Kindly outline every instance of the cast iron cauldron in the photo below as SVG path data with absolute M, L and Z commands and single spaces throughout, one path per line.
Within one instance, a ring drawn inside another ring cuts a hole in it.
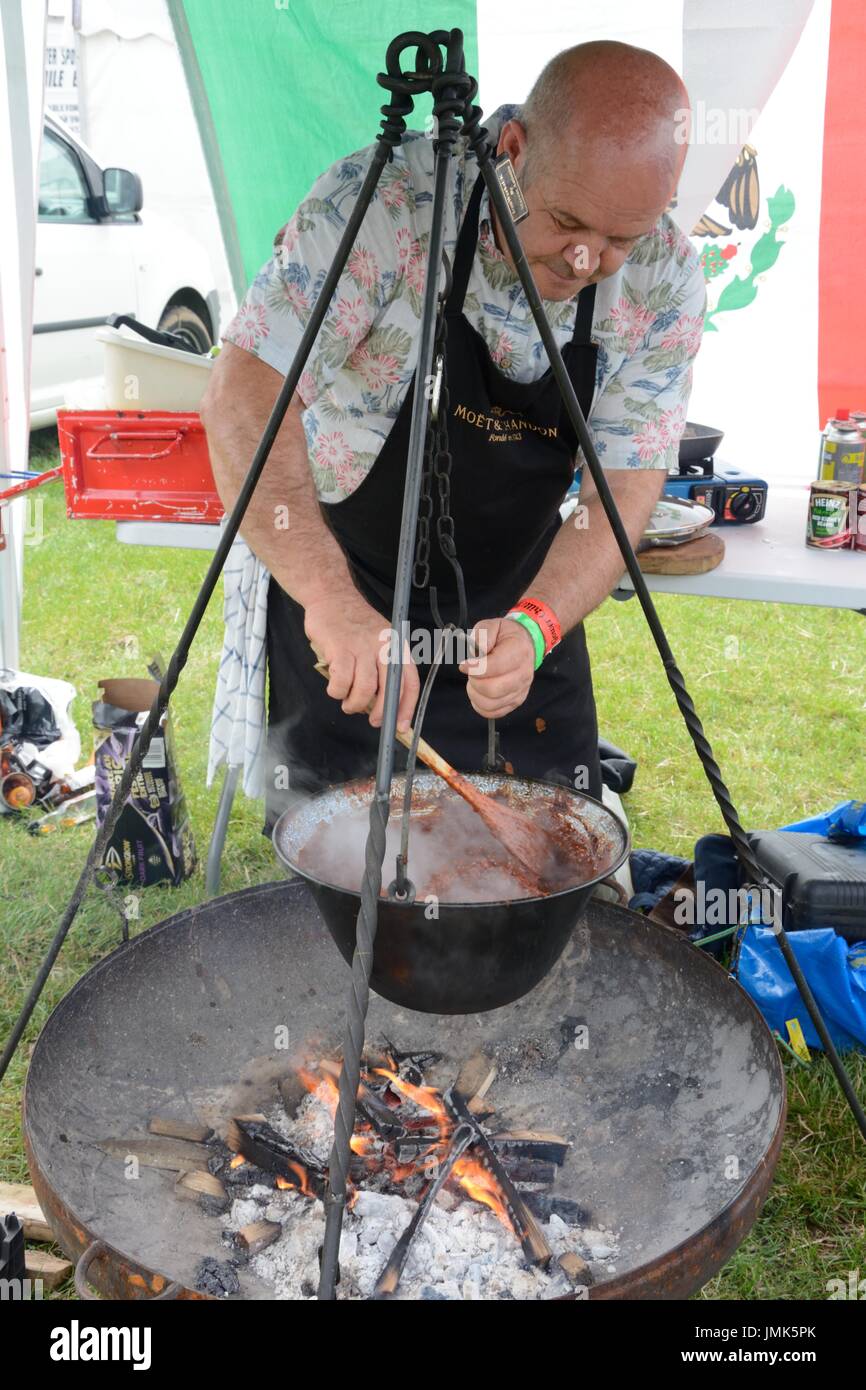
M 596 799 L 551 782 L 480 773 L 469 778 L 483 793 L 505 792 L 509 805 L 528 809 L 544 798 L 569 798 L 568 818 L 589 828 L 597 838 L 599 850 L 595 875 L 549 896 L 483 903 L 439 902 L 437 919 L 428 919 L 423 899 L 406 905 L 380 897 L 371 986 L 377 993 L 394 1003 L 426 1013 L 463 1014 L 499 1008 L 525 995 L 545 976 L 559 958 L 596 885 L 621 865 L 629 853 L 629 833 L 618 817 Z M 326 790 L 284 813 L 273 828 L 275 850 L 284 864 L 309 882 L 314 899 L 344 959 L 351 964 L 361 894 L 319 879 L 299 863 L 300 853 L 319 825 L 370 803 L 374 784 L 368 778 Z M 433 773 L 423 773 L 414 778 L 413 794 L 453 796 Z M 385 859 L 382 884 L 387 885 L 394 876 L 393 860 Z M 402 799 L 404 778 L 394 777 L 392 795 Z M 412 842 L 410 833 L 409 876 L 412 871 Z

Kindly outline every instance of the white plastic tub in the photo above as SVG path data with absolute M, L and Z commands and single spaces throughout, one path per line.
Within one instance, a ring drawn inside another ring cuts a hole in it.
M 208 382 L 213 359 L 150 343 L 126 328 L 105 327 L 97 331 L 97 339 L 103 343 L 105 408 L 121 410 L 137 410 L 196 411 Z

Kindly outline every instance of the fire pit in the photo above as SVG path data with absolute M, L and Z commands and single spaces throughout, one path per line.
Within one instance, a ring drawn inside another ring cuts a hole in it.
M 384 1045 L 383 1066 L 420 1065 L 420 1084 L 449 1097 L 448 1143 L 472 1113 L 467 1155 L 482 1156 L 478 1125 L 558 1260 L 572 1253 L 571 1272 L 589 1263 L 589 1298 L 684 1297 L 709 1279 L 748 1231 L 767 1192 L 780 1148 L 784 1116 L 784 1080 L 774 1042 L 751 1001 L 713 962 L 679 935 L 624 910 L 592 901 L 554 968 L 530 994 L 492 1013 L 435 1018 L 371 998 L 367 1050 Z M 61 1246 L 75 1259 L 98 1240 L 87 1270 L 92 1284 L 113 1297 L 201 1296 L 203 1262 L 235 1269 L 238 1297 L 267 1299 L 284 1294 L 270 1267 L 295 1223 L 280 1207 L 313 1213 L 321 1203 L 294 1190 L 251 1195 L 245 1208 L 223 1172 L 226 1156 L 273 1129 L 286 1143 L 312 1103 L 297 1077 L 311 1056 L 318 1058 L 319 1082 L 338 1065 L 347 975 L 303 881 L 247 890 L 177 915 L 133 940 L 92 969 L 55 1009 L 36 1044 L 25 1087 L 24 1130 L 33 1183 Z M 470 1225 L 499 1261 L 516 1260 L 513 1286 L 485 1296 L 560 1296 L 559 1274 L 541 1287 L 521 1237 L 466 1191 L 452 1171 L 418 1238 L 416 1254 Z M 390 1232 L 370 1266 L 383 1273 L 424 1187 L 396 1196 L 362 1173 L 354 1180 L 362 1194 L 347 1220 L 347 1234 L 363 1242 L 363 1222 L 374 1218 Z M 402 1125 L 417 1112 L 401 1097 L 381 1092 L 361 1107 L 360 1134 L 392 1120 Z M 349 1250 L 338 1297 L 352 1297 L 356 1269 Z M 409 1295 L 419 1297 L 411 1247 L 402 1278 Z M 259 1176 L 259 1149 L 230 1171 Z M 283 1235 L 271 1244 L 257 1225 L 283 1222 Z M 207 1194 L 213 1177 L 227 1189 L 228 1205 Z M 495 1074 L 486 1090 L 475 1082 L 486 1061 Z

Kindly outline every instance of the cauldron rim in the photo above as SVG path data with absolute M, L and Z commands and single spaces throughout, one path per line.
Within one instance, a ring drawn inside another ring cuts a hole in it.
M 504 908 L 551 902 L 576 892 L 590 889 L 615 874 L 626 861 L 631 851 L 631 832 L 628 823 L 600 799 L 548 779 L 519 777 L 508 774 L 464 773 L 469 781 L 499 778 L 504 782 L 510 781 L 530 787 L 543 787 L 567 793 L 572 797 L 597 809 L 610 819 L 621 836 L 621 845 L 612 858 L 598 873 L 545 895 L 535 894 L 503 899 L 456 901 L 440 899 L 439 911 L 476 910 L 480 908 Z M 278 839 L 280 828 L 288 823 L 310 804 L 334 794 L 360 788 L 373 788 L 374 782 L 370 776 L 343 783 L 336 783 L 313 795 L 301 805 L 290 807 L 282 813 L 275 823 L 271 835 L 274 851 L 284 867 L 310 884 L 349 898 L 360 899 L 360 888 L 351 889 L 316 876 L 291 859 L 281 846 Z M 445 785 L 433 772 L 418 774 L 416 782 L 431 780 Z M 403 774 L 396 774 L 391 785 L 402 783 Z

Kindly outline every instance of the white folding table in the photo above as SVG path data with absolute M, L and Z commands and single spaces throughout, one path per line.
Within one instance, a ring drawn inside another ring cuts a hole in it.
M 805 544 L 809 484 L 801 485 L 770 484 L 765 519 L 753 524 L 720 526 L 717 531 L 725 543 L 725 556 L 717 568 L 701 575 L 646 575 L 647 586 L 652 592 L 690 594 L 700 596 L 866 610 L 866 550 L 820 550 Z M 634 589 L 627 574 L 614 594 L 622 598 L 630 596 Z

